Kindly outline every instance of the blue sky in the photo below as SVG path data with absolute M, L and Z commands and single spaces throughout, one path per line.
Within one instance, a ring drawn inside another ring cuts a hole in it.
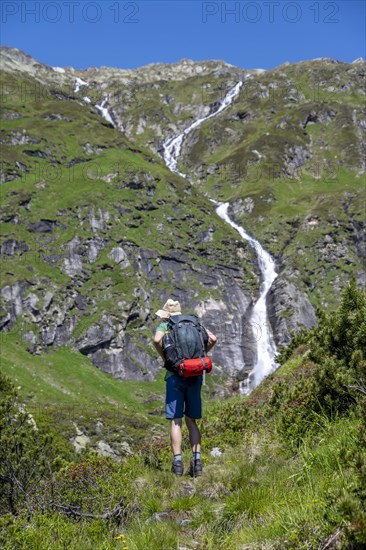
M 1 44 L 18 48 L 50 66 L 72 66 L 77 69 L 103 66 L 133 68 L 155 62 L 174 62 L 184 58 L 196 60 L 221 59 L 243 68 L 272 68 L 284 62 L 295 62 L 318 57 L 331 57 L 348 63 L 361 56 L 365 58 L 365 2 L 361 0 L 351 1 L 265 1 L 152 1 L 82 0 L 32 1 L 2 0 L 1 5 Z

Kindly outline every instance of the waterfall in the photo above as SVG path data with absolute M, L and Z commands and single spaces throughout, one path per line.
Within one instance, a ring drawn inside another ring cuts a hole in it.
M 115 127 L 116 127 L 116 125 L 111 116 L 106 106 L 108 103 L 108 98 L 106 98 L 102 101 L 101 105 L 95 105 L 95 106 L 103 117 Z
M 249 322 L 257 348 L 256 361 L 246 381 L 241 386 L 241 392 L 245 394 L 249 393 L 253 387 L 257 386 L 261 381 L 266 376 L 276 368 L 275 362 L 275 358 L 277 351 L 268 317 L 266 303 L 266 298 L 269 290 L 273 282 L 277 276 L 275 269 L 274 260 L 268 252 L 262 247 L 258 241 L 247 233 L 244 228 L 237 224 L 229 217 L 228 213 L 229 203 L 221 203 L 216 209 L 217 214 L 234 228 L 244 240 L 247 240 L 256 253 L 261 274 L 261 282 L 259 296 L 252 310 Z
M 256 344 L 256 362 L 249 374 L 247 380 L 241 384 L 241 393 L 247 394 L 267 375 L 275 369 L 276 347 L 268 317 L 266 305 L 266 297 L 271 286 L 277 275 L 275 270 L 274 261 L 268 252 L 261 247 L 260 243 L 246 232 L 244 228 L 235 223 L 228 215 L 229 202 L 216 206 L 216 213 L 236 230 L 243 239 L 247 240 L 257 253 L 258 263 L 261 274 L 261 282 L 259 296 L 253 308 L 249 321 Z M 187 176 L 179 171 L 178 163 L 184 138 L 187 134 L 207 120 L 217 115 L 230 105 L 240 92 L 243 82 L 239 81 L 219 103 L 219 108 L 205 117 L 198 119 L 177 136 L 166 140 L 163 144 L 163 157 L 166 164 L 169 169 L 187 179 Z
M 177 136 L 169 139 L 163 144 L 163 157 L 166 164 L 170 170 L 186 178 L 186 176 L 178 170 L 177 165 L 184 137 L 194 129 L 201 125 L 205 121 L 215 116 L 224 110 L 227 106 L 231 104 L 234 98 L 238 95 L 243 83 L 241 80 L 232 88 L 220 102 L 218 109 L 205 117 L 199 119 L 193 123 Z
M 75 87 L 74 92 L 77 93 L 80 89 L 81 86 L 86 86 L 89 84 L 86 81 L 78 77 L 76 77 L 75 83 Z

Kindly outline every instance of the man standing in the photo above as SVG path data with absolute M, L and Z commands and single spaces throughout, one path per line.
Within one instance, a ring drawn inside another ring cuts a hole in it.
M 193 478 L 202 474 L 201 449 L 201 435 L 196 420 L 202 417 L 201 391 L 202 381 L 202 376 L 187 378 L 182 378 L 177 374 L 167 370 L 165 377 L 166 385 L 166 418 L 171 420 L 170 435 L 172 448 L 174 456 L 172 467 L 172 472 L 178 476 L 182 476 L 184 470 L 181 452 L 182 438 L 182 419 L 184 414 L 185 422 L 189 431 L 189 437 L 193 455 L 190 465 L 189 473 Z M 163 360 L 165 360 L 162 344 L 163 337 L 168 331 L 168 321 L 171 316 L 177 315 L 181 315 L 181 310 L 180 303 L 169 298 L 162 308 L 155 313 L 162 320 L 157 329 L 153 341 L 155 346 Z M 214 346 L 217 340 L 216 336 L 206 329 L 208 340 L 206 347 L 206 353 Z

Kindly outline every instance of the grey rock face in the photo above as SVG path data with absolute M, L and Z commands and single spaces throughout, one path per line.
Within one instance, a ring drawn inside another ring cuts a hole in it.
M 21 131 L 15 131 L 11 133 L 6 135 L 0 139 L 0 143 L 3 144 L 14 146 L 28 144 L 39 144 L 41 140 L 32 137 L 26 134 L 26 130 Z
M 31 222 L 28 226 L 28 231 L 33 232 L 53 232 L 57 224 L 57 222 L 53 220 L 41 220 L 37 222 Z
M 101 153 L 105 148 L 106 150 L 106 146 L 101 145 L 97 146 L 92 146 L 91 144 L 87 143 L 82 145 L 83 151 L 84 149 L 85 154 L 90 155 L 97 155 Z
M 294 284 L 287 279 L 285 275 L 279 275 L 274 282 L 267 296 L 267 305 L 269 313 L 269 317 L 277 346 L 287 344 L 291 341 L 290 333 L 297 333 L 302 327 L 311 328 L 317 324 L 317 320 L 314 309 L 309 300 L 305 292 L 301 292 Z
M 6 312 L 4 313 L 0 313 L 0 330 L 3 331 L 3 329 L 6 330 L 6 326 L 9 322 L 11 320 L 11 316 L 10 313 Z
M 28 244 L 19 242 L 15 239 L 7 239 L 7 240 L 0 244 L 0 254 L 3 254 L 8 256 L 12 256 L 19 252 L 21 253 L 29 250 Z
M 73 122 L 71 121 L 73 120 L 68 117 L 61 115 L 58 113 L 51 113 L 44 116 L 44 120 L 51 121 L 55 120 L 59 120 L 69 122 Z
M 218 337 L 219 346 L 213 348 L 212 355 L 215 370 L 224 375 L 234 378 L 250 369 L 250 354 L 253 347 L 253 343 L 248 342 L 246 327 L 246 321 L 249 308 L 251 304 L 250 298 L 244 294 L 239 285 L 231 283 L 226 292 L 224 300 L 218 300 L 210 299 L 197 305 L 195 310 L 205 326 Z
M 75 342 L 75 346 L 80 352 L 88 356 L 97 367 L 119 379 L 142 380 L 153 380 L 158 372 L 160 366 L 155 355 L 143 350 L 145 347 L 150 346 L 152 351 L 151 342 L 140 336 L 136 333 L 133 339 L 126 328 L 130 318 L 138 319 L 140 314 L 136 313 L 126 318 L 126 315 L 121 314 L 121 319 L 118 320 L 109 315 L 104 315 L 98 324 L 89 327 L 84 336 Z
M 299 145 L 295 145 L 295 146 L 288 149 L 285 154 L 285 160 L 287 168 L 286 169 L 286 174 L 291 177 L 296 177 L 296 170 L 307 162 L 307 160 L 311 158 L 311 152 L 307 149 Z
M 15 284 L 6 286 L 1 289 L 1 296 L 3 300 L 7 307 L 7 313 L 2 320 L 3 324 L 2 329 L 6 331 L 10 329 L 15 322 L 18 317 L 22 314 L 23 310 L 23 303 L 22 299 L 25 292 L 29 287 L 30 283 L 23 281 L 17 281 Z
M 6 112 L 2 113 L 2 118 L 5 120 L 15 120 L 19 119 L 28 118 L 28 117 L 22 114 L 15 112 Z
M 113 324 L 113 320 L 107 316 L 103 316 L 101 320 L 101 324 L 96 326 L 91 326 L 87 331 L 83 338 L 76 342 L 76 346 L 79 351 L 84 354 L 88 355 L 95 352 L 104 347 L 108 347 L 111 341 L 115 334 L 115 330 Z
M 130 265 L 126 254 L 122 247 L 118 246 L 120 247 L 114 247 L 110 252 L 107 257 L 110 258 L 114 260 L 121 268 L 122 269 L 124 269 Z
M 308 124 L 312 123 L 313 124 L 318 123 L 327 124 L 333 120 L 337 113 L 334 109 L 324 107 L 317 110 L 311 110 L 306 116 L 302 122 L 302 128 L 306 128 Z

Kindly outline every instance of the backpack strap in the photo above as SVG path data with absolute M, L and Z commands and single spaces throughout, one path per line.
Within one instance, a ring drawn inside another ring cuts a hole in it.
M 199 336 L 201 341 L 203 353 L 206 354 L 206 348 L 203 338 L 202 332 L 201 330 L 197 331 L 199 332 Z

